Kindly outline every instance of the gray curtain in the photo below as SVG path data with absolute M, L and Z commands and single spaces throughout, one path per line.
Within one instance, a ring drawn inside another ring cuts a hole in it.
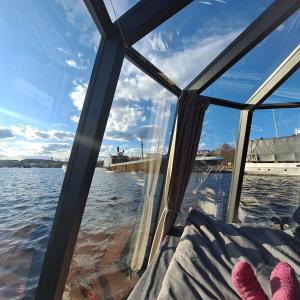
M 162 163 L 161 159 L 156 159 L 150 163 L 146 184 L 146 190 L 144 200 L 144 204 L 142 213 L 140 221 L 135 231 L 136 232 L 136 236 L 133 243 L 132 252 L 130 256 L 130 268 L 134 271 L 138 271 L 142 268 L 144 261 L 148 245 L 149 239 L 149 235 L 151 231 L 153 214 L 154 200 L 154 195 L 156 190 L 161 164 Z
M 165 183 L 163 192 L 160 219 L 157 227 L 152 246 L 149 260 L 149 264 L 157 251 L 161 243 L 175 223 L 189 180 L 192 170 L 193 164 L 197 153 L 205 111 L 210 103 L 195 92 L 184 90 L 179 99 L 173 137 L 172 139 L 169 159 Z

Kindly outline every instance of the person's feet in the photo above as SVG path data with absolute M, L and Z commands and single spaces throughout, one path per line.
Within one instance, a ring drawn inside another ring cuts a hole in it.
M 250 265 L 250 264 L 244 261 L 239 261 L 234 267 L 232 271 L 232 282 L 237 292 L 242 300 L 268 300 L 256 277 L 253 270 Z
M 80 284 L 81 293 L 84 295 L 86 300 L 97 300 L 96 292 L 94 291 L 93 286 L 92 284 Z
M 273 295 L 272 300 L 300 300 L 300 287 L 295 274 L 294 270 L 285 262 L 279 262 L 271 274 L 270 281 L 271 286 L 272 294 Z

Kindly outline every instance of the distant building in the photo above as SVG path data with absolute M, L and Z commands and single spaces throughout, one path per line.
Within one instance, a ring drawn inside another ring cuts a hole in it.
M 296 128 L 295 130 L 294 128 L 294 135 L 300 135 L 300 128 Z
M 116 155 L 111 155 L 108 157 L 104 159 L 103 165 L 104 167 L 108 167 L 112 165 L 113 164 L 127 162 L 129 161 L 129 156 L 124 155 L 124 150 L 122 151 L 120 151 L 119 147 L 117 147 L 117 151 Z

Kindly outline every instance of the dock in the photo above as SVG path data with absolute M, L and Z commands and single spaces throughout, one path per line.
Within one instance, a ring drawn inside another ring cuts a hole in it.
M 109 171 L 126 172 L 142 172 L 151 173 L 159 167 L 161 174 L 165 171 L 167 167 L 167 158 L 168 157 L 164 156 L 160 158 L 151 158 L 143 159 L 132 161 L 110 164 L 111 165 L 104 165 L 104 168 Z M 210 173 L 229 173 L 233 170 L 230 167 L 220 164 L 220 162 L 216 160 L 210 160 L 206 158 L 202 160 L 196 159 L 193 166 L 193 172 L 199 172 L 197 173 L 206 172 L 209 170 Z
M 118 163 L 107 165 L 106 164 L 105 169 L 109 171 L 130 172 L 145 172 L 147 173 L 152 172 L 157 168 L 154 166 L 158 166 L 160 169 L 160 174 L 164 170 L 165 170 L 167 163 L 167 159 L 164 157 L 160 158 L 149 158 L 132 161 Z

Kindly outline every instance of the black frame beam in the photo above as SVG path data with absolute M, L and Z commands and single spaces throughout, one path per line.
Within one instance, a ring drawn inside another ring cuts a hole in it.
M 106 40 L 101 40 L 89 85 L 72 149 L 58 204 L 39 282 L 35 298 L 44 300 L 61 299 L 62 297 L 71 261 L 88 195 L 108 118 L 120 72 L 125 53 L 119 39 L 112 37 Z
M 118 19 L 115 23 L 115 25 L 121 28 L 123 36 L 128 46 L 131 46 L 172 16 L 178 12 L 194 0 L 165 0 L 161 1 L 153 0 L 141 0 Z
M 300 108 L 300 102 L 283 102 L 281 103 L 269 103 L 258 105 L 260 106 L 255 107 L 256 110 L 273 109 L 283 109 L 296 108 Z
M 207 99 L 210 103 L 211 104 L 219 106 L 223 106 L 224 107 L 237 109 L 242 110 L 247 108 L 247 105 L 243 103 L 239 103 L 234 101 L 227 100 L 201 95 L 202 100 L 203 99 Z
M 211 63 L 185 88 L 187 89 L 196 90 L 199 94 L 203 91 L 218 78 L 223 74 L 234 64 L 259 43 L 270 33 L 283 22 L 300 7 L 300 0 L 277 0 L 267 9 L 250 25 Z
M 236 151 L 235 156 L 234 165 L 231 182 L 231 187 L 230 192 L 227 209 L 227 213 L 226 222 L 229 223 L 237 222 L 238 218 L 238 210 L 240 202 L 240 197 L 241 193 L 244 174 L 245 164 L 247 154 L 249 138 L 250 134 L 252 119 L 253 112 L 249 110 L 242 110 L 240 113 L 240 118 L 238 136 L 236 147 Z
M 300 44 L 292 52 L 277 68 L 257 90 L 249 99 L 246 104 L 248 109 L 241 111 L 240 115 L 239 134 L 236 149 L 229 199 L 227 210 L 227 216 L 226 221 L 230 223 L 238 221 L 238 210 L 239 206 L 243 180 L 250 133 L 251 129 L 252 113 L 256 108 L 264 109 L 270 109 L 270 105 L 262 105 L 263 102 L 285 81 L 299 68 L 300 60 Z
M 116 32 L 115 28 L 112 22 L 103 0 L 83 0 L 87 8 L 97 27 L 102 37 L 103 38 L 104 38 Z
M 130 47 L 125 49 L 126 57 L 126 58 L 130 61 L 145 73 L 149 75 L 151 78 L 157 82 L 176 96 L 178 97 L 181 95 L 182 91 L 178 86 L 161 71 L 148 60 L 132 47 Z

